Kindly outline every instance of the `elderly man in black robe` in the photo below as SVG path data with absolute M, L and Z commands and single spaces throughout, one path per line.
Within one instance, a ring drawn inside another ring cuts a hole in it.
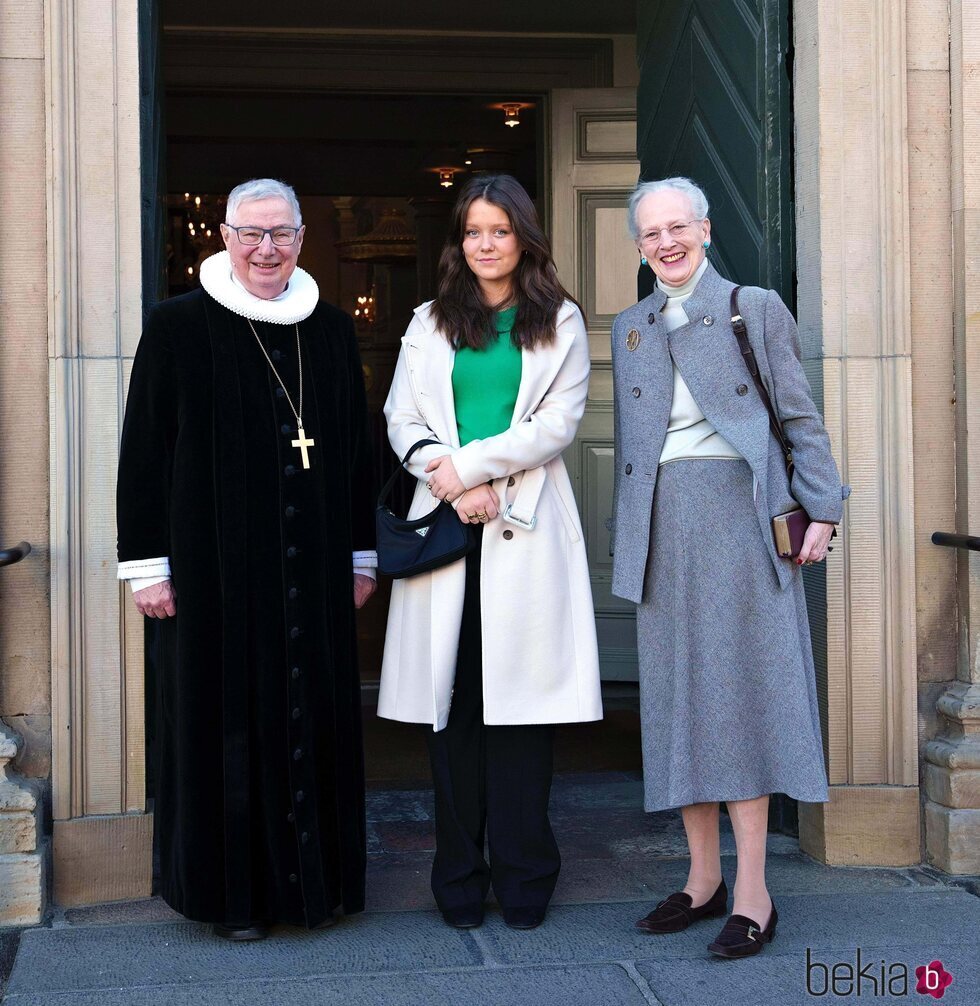
M 135 356 L 123 430 L 117 494 L 120 578 L 129 580 L 139 612 L 162 620 L 157 703 L 158 774 L 154 816 L 161 862 L 162 895 L 169 905 L 190 919 L 213 923 L 216 934 L 238 940 L 262 938 L 275 921 L 313 928 L 363 908 L 365 859 L 364 791 L 360 691 L 356 660 L 354 611 L 375 591 L 371 457 L 362 373 L 352 319 L 319 299 L 316 282 L 296 264 L 305 233 L 295 192 L 282 182 L 260 178 L 231 191 L 222 232 L 226 249 L 200 265 L 201 289 L 160 303 L 151 313 Z

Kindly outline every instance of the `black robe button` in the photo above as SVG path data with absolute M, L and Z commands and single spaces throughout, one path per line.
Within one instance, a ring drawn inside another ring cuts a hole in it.
M 287 518 L 293 518 L 296 513 L 296 507 L 290 505 L 285 508 L 284 513 Z
M 653 325 L 655 322 L 655 314 L 656 313 L 652 312 L 648 315 L 648 324 Z
M 289 464 L 284 467 L 284 473 L 286 477 L 292 477 L 296 473 L 296 469 L 294 465 Z
M 295 626 L 290 629 L 290 639 L 296 639 L 300 636 L 301 632 L 300 627 Z
M 309 840 L 309 836 L 308 832 L 303 832 L 300 837 L 303 844 L 307 844 Z
M 287 820 L 290 824 L 295 822 L 295 815 L 293 812 L 289 812 L 287 816 Z
M 280 387 L 275 389 L 275 393 L 277 397 L 281 399 L 285 397 L 285 392 L 283 388 Z
M 298 679 L 301 675 L 301 670 L 298 666 L 294 666 L 291 671 L 291 676 L 293 680 Z
M 292 718 L 295 720 L 299 719 L 302 715 L 300 707 L 295 707 L 292 711 Z
M 298 876 L 294 873 L 289 875 L 289 882 L 295 884 L 298 880 Z
M 294 558 L 298 553 L 298 549 L 294 546 L 289 546 L 286 551 L 287 558 Z
M 296 762 L 302 759 L 303 753 L 301 748 L 296 748 L 293 753 L 293 757 Z M 297 795 L 297 799 L 301 799 L 299 793 Z
M 282 358 L 282 353 L 278 350 L 273 350 L 270 355 L 274 361 L 278 361 Z
M 299 590 L 295 587 L 291 587 L 288 592 L 288 599 L 294 600 L 299 596 Z
M 298 790 L 295 795 L 295 799 L 297 802 L 301 802 L 305 799 L 305 795 L 303 790 Z
M 281 427 L 281 433 L 284 435 L 288 435 L 292 433 L 292 427 L 288 424 L 283 424 Z

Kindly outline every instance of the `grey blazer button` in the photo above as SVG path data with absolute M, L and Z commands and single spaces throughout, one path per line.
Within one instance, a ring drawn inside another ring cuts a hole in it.
M 746 384 L 740 384 L 736 389 L 737 394 L 740 396 L 745 396 L 748 392 L 748 388 Z
M 639 398 L 641 395 L 641 389 L 638 387 L 634 387 L 631 392 L 634 398 Z
M 513 530 L 508 529 L 503 532 L 503 538 L 506 540 L 511 540 L 513 537 Z
M 648 314 L 648 324 L 653 325 L 655 322 L 655 314 L 656 313 L 652 312 Z
M 625 467 L 625 472 L 626 476 L 631 474 L 633 469 L 631 464 L 627 464 Z
M 705 326 L 709 326 L 713 325 L 714 320 L 712 316 L 707 315 L 702 318 L 702 324 Z

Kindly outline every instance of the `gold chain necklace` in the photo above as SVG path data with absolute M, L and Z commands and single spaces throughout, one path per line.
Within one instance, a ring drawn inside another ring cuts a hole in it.
M 303 468 L 307 469 L 311 468 L 308 453 L 308 447 L 315 446 L 315 441 L 311 438 L 307 438 L 304 429 L 302 416 L 303 404 L 303 376 L 301 348 L 298 324 L 295 325 L 299 378 L 299 409 L 294 405 L 291 397 L 278 371 L 272 361 L 250 319 L 245 318 L 269 366 L 276 377 L 291 409 L 296 419 L 298 438 L 291 441 L 291 445 L 299 449 L 301 453 Z

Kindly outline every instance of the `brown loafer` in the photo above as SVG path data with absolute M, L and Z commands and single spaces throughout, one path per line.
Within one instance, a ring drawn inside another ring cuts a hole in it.
M 687 928 L 693 923 L 704 918 L 720 917 L 727 912 L 728 889 L 723 879 L 712 897 L 701 906 L 693 907 L 690 895 L 682 892 L 675 892 L 662 901 L 647 916 L 636 923 L 636 928 L 646 933 L 659 935 L 679 932 Z
M 765 944 L 771 942 L 775 935 L 778 915 L 774 903 L 769 920 L 764 929 L 758 926 L 756 922 L 743 915 L 734 914 L 729 917 L 715 941 L 707 947 L 709 951 L 718 956 L 731 959 L 747 957 L 760 953 Z

